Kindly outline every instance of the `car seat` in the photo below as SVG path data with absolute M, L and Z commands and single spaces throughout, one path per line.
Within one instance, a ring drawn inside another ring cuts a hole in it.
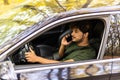
M 102 36 L 104 28 L 104 23 L 101 21 L 100 21 L 96 23 L 91 32 L 93 33 L 91 33 L 92 37 L 93 38 L 89 39 L 89 41 L 90 45 L 95 49 L 96 53 L 96 59 L 98 54 L 98 53 L 101 42 L 102 38 Z

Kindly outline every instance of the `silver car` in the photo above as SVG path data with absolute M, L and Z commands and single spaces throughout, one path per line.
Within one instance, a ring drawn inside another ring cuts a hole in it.
M 103 2 L 101 6 L 96 6 L 97 4 L 92 5 L 94 4 L 91 3 L 95 0 L 88 0 L 83 4 L 79 3 L 82 1 L 78 0 L 56 0 L 54 1 L 50 0 L 37 1 L 39 0 L 32 1 L 32 0 L 13 9 L 6 14 L 0 16 L 0 79 L 3 80 L 78 80 L 76 79 L 83 80 L 119 80 L 120 78 L 120 1 L 114 2 L 107 6 Z M 91 36 L 89 40 L 89 42 L 96 51 L 96 58 L 89 60 L 84 60 L 72 62 L 63 62 L 55 64 L 48 64 L 32 63 L 28 62 L 25 58 L 25 52 L 29 51 L 29 47 L 32 47 L 38 56 L 41 56 L 48 59 L 58 60 L 58 56 L 56 54 L 52 54 L 57 51 L 59 47 L 61 38 L 66 31 L 67 31 L 69 27 L 68 24 L 77 21 L 83 21 L 90 22 L 92 26 L 91 29 Z

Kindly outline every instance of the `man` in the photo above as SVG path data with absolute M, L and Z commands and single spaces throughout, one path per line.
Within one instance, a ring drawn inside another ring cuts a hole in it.
M 72 35 L 72 40 L 68 42 L 67 42 L 66 38 L 70 37 L 69 36 L 69 34 L 63 37 L 61 43 L 59 50 L 59 53 L 58 51 L 60 58 L 61 56 L 61 60 L 60 61 L 47 59 L 36 55 L 34 51 L 31 49 L 30 48 L 30 52 L 26 52 L 26 58 L 28 62 L 38 62 L 43 64 L 50 63 L 57 63 L 62 61 L 69 62 L 73 61 L 86 60 L 95 58 L 96 54 L 95 56 L 95 51 L 89 44 L 88 38 L 90 25 L 88 24 L 90 23 L 88 23 L 84 21 L 85 22 L 75 22 L 71 23 L 70 28 L 72 30 L 71 37 Z

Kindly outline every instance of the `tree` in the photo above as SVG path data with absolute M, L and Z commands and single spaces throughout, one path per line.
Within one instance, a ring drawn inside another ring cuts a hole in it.
M 4 0 L 4 5 L 9 5 L 9 4 L 8 0 Z
M 88 5 L 93 1 L 91 0 L 87 0 L 87 2 L 81 7 L 84 8 L 88 7 Z

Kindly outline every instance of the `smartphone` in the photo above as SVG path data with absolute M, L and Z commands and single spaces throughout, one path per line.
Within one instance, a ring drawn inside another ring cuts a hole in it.
M 67 42 L 73 41 L 72 40 L 72 36 L 70 34 L 70 36 L 66 38 Z

